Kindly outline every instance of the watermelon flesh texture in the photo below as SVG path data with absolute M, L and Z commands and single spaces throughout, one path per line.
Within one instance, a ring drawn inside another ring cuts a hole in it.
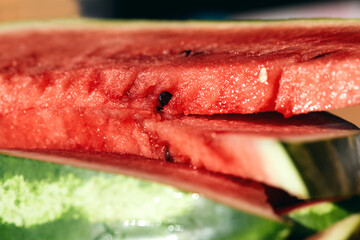
M 1 116 L 0 141 L 1 148 L 47 149 L 89 150 L 107 152 L 117 152 L 125 154 L 134 154 L 146 157 L 158 159 L 163 157 L 164 153 L 163 147 L 152 142 L 148 135 L 144 132 L 138 122 L 146 118 L 161 118 L 151 112 L 126 109 L 87 109 L 81 108 L 75 109 L 71 108 L 63 109 L 44 108 L 20 111 L 18 114 L 11 113 Z
M 142 23 L 114 24 L 78 23 L 78 27 L 71 27 L 55 23 L 36 27 L 24 27 L 19 30 L 6 30 L 6 26 L 1 29 L 0 50 L 7 53 L 0 56 L 0 112 L 5 113 L 16 110 L 38 107 L 106 107 L 114 108 L 121 107 L 154 110 L 158 105 L 158 95 L 166 90 L 174 96 L 164 108 L 165 112 L 176 114 L 254 113 L 265 111 L 279 111 L 286 116 L 313 111 L 320 111 L 358 104 L 360 100 L 360 29 L 357 21 L 289 21 L 247 24 L 243 23 L 154 23 L 146 25 Z
M 285 239 L 289 233 L 291 226 L 277 221 L 273 221 L 247 214 L 206 199 L 201 195 L 195 192 L 185 192 L 172 187 L 127 176 L 83 169 L 72 166 L 49 163 L 53 161 L 63 161 L 62 163 L 94 159 L 108 159 L 108 163 L 114 164 L 114 159 L 118 161 L 118 169 L 125 171 L 120 166 L 125 163 L 126 170 L 140 173 L 147 168 L 156 168 L 154 177 L 161 171 L 171 171 L 174 177 L 169 178 L 184 183 L 188 182 L 187 178 L 204 175 L 205 179 L 223 183 L 226 178 L 209 173 L 195 171 L 186 167 L 177 169 L 172 166 L 158 166 L 154 163 L 149 164 L 145 158 L 138 158 L 137 166 L 131 156 L 123 156 L 106 153 L 76 152 L 68 152 L 37 153 L 15 152 L 0 155 L 0 190 L 2 197 L 0 201 L 0 230 L 2 238 L 8 240 L 22 239 L 26 240 L 47 239 L 75 239 L 79 240 L 98 239 L 164 239 L 172 237 L 179 239 Z M 245 204 L 247 209 L 257 205 L 253 202 L 261 202 L 251 193 L 261 194 L 260 185 L 238 181 L 229 184 L 244 190 L 240 193 L 236 193 L 244 196 Z M 33 160 L 21 157 L 13 157 L 21 154 L 25 156 L 46 158 L 48 162 Z M 254 201 L 245 200 L 252 197 Z M 256 231 L 259 227 L 263 231 Z M 105 166 L 99 162 L 99 166 Z
M 10 113 L 0 116 L 0 149 L 38 149 L 87 150 L 103 152 L 114 152 L 126 154 L 134 154 L 154 159 L 186 164 L 198 168 L 202 168 L 215 172 L 252 179 L 284 190 L 300 198 L 319 197 L 328 197 L 358 193 L 358 184 L 356 176 L 358 171 L 359 130 L 353 125 L 334 116 L 324 113 L 314 113 L 303 116 L 296 116 L 286 119 L 279 114 L 271 113 L 255 115 L 176 116 L 143 111 L 111 109 L 72 109 L 56 109 L 45 108 Z

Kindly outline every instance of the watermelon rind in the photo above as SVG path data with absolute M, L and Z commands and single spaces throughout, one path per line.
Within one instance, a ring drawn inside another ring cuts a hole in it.
M 311 204 L 281 213 L 285 219 L 281 222 L 271 220 L 249 214 L 209 200 L 200 194 L 193 192 L 185 192 L 173 187 L 128 176 L 84 169 L 76 167 L 29 159 L 25 157 L 17 157 L 2 153 L 0 157 L 0 229 L 3 238 L 9 240 L 22 239 L 27 240 L 54 239 L 75 239 L 79 240 L 92 239 L 165 239 L 173 237 L 179 239 L 289 239 L 302 239 L 314 233 L 321 232 L 351 216 L 360 212 L 358 205 L 359 200 L 357 196 L 337 202 L 325 201 Z M 344 232 L 355 232 L 350 227 Z
M 288 218 L 295 222 L 296 231 L 291 232 L 293 233 L 296 232 L 298 237 L 302 235 L 303 238 L 311 234 L 315 234 L 318 232 L 328 231 L 326 229 L 330 228 L 340 222 L 352 216 L 360 214 L 360 206 L 359 208 L 360 196 L 354 196 L 347 199 L 339 200 L 338 201 L 326 200 L 316 201 L 309 204 L 292 210 L 285 214 L 287 218 Z M 345 228 L 344 233 L 344 237 L 347 231 Z
M 297 25 L 302 25 L 308 27 L 319 25 L 328 25 L 357 24 L 360 20 L 357 18 L 318 18 L 296 19 L 250 20 L 224 20 L 220 21 L 198 20 L 176 21 L 142 20 L 143 19 L 133 20 L 124 20 L 112 19 L 108 20 L 89 18 L 76 18 L 72 19 L 52 19 L 36 21 L 38 20 L 0 22 L 0 31 L 10 31 L 23 30 L 27 28 L 35 29 L 33 27 L 46 28 L 58 27 L 67 28 L 75 28 L 84 27 L 88 28 L 95 27 L 110 27 L 108 28 L 117 27 L 134 28 L 138 27 L 157 28 L 162 27 L 166 28 L 179 26 L 194 27 L 224 28 L 231 27 L 242 27 L 247 26 L 256 27 L 270 26 L 285 27 Z
M 285 148 L 296 168 L 301 174 L 309 194 L 308 196 L 317 197 L 330 197 L 347 196 L 359 193 L 358 168 L 360 141 L 360 137 L 357 133 L 351 135 L 342 137 L 325 139 L 318 141 L 292 142 L 283 142 L 283 147 Z
M 289 232 L 289 226 L 278 222 L 247 214 L 242 212 L 208 200 L 196 193 L 185 192 L 169 186 L 125 176 L 89 170 L 63 165 L 5 155 L 0 155 L 0 230 L 2 238 L 7 240 L 24 239 L 78 239 L 138 239 L 161 239 L 172 236 L 181 239 L 285 239 Z
M 359 228 L 360 230 L 360 214 L 354 214 L 340 221 L 329 227 L 323 231 L 316 234 L 310 237 L 306 238 L 306 240 L 354 240 L 359 239 L 360 235 Z
M 296 166 L 293 161 L 284 147 L 280 142 L 268 139 L 259 139 L 258 144 L 261 153 L 266 160 L 264 163 L 265 167 L 264 168 L 268 171 L 272 171 L 275 169 L 274 166 L 276 166 L 276 173 L 271 175 L 274 182 L 279 184 L 282 188 L 287 190 L 291 193 L 299 197 L 308 198 L 310 195 L 302 177 Z
M 206 199 L 201 194 L 182 191 L 173 187 L 128 176 L 84 169 L 76 167 L 29 159 L 25 157 L 17 157 L 6 154 L 0 154 L 0 232 L 7 240 L 24 239 L 79 239 L 149 239 L 164 239 L 172 236 L 180 239 L 299 239 L 324 230 L 340 221 L 360 211 L 358 206 L 359 196 L 336 202 L 324 202 L 314 203 L 301 208 L 296 208 L 282 213 L 285 218 L 284 223 L 266 219 L 243 212 Z

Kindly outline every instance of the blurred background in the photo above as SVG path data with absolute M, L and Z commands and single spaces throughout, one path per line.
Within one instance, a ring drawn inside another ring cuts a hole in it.
M 337 18 L 360 18 L 360 1 L 342 0 L 323 1 L 319 0 L 315 1 L 305 0 L 263 0 L 249 1 L 231 0 L 184 0 L 180 1 L 158 0 L 51 0 L 0 0 L 0 22 L 19 20 L 33 20 L 57 18 L 73 18 L 84 17 L 114 19 L 168 19 L 172 20 L 177 19 L 208 19 L 212 20 L 229 19 L 272 19 L 295 18 L 322 18 L 326 17 Z M 355 123 L 360 127 L 360 106 L 339 110 L 333 112 Z
M 245 19 L 286 18 L 321 17 L 360 17 L 360 1 L 338 0 L 329 1 L 291 0 L 258 0 L 254 1 L 226 0 L 184 0 L 180 1 L 158 0 L 54 0 L 0 0 L 0 21 L 4 20 L 27 19 L 62 18 L 69 18 L 83 16 L 101 18 L 135 18 L 158 19 L 234 19 L 232 18 Z

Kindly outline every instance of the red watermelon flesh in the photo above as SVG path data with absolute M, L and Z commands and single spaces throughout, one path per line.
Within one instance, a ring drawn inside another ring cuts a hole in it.
M 303 144 L 326 141 L 331 139 L 351 137 L 360 132 L 356 127 L 327 113 L 314 113 L 303 116 L 296 116 L 286 119 L 279 114 L 269 113 L 253 115 L 177 116 L 155 114 L 147 111 L 91 108 L 85 109 L 57 109 L 45 108 L 9 113 L 0 117 L 0 148 L 78 150 L 84 150 L 133 154 L 163 161 L 172 161 L 189 165 L 196 168 L 202 168 L 215 172 L 252 179 L 273 186 L 283 189 L 296 196 L 305 198 L 310 196 L 301 182 L 297 185 L 298 179 L 302 177 L 292 165 L 291 159 L 281 145 L 284 142 L 293 142 Z M 294 180 L 285 181 L 282 173 L 289 174 Z M 294 181 L 299 188 L 292 187 Z M 281 170 L 283 163 L 286 170 Z M 324 153 L 330 150 L 324 149 Z M 285 161 L 280 160 L 285 157 Z
M 30 27 L 15 31 L 1 31 L 0 50 L 7 53 L 0 56 L 0 113 L 38 107 L 81 107 L 132 108 L 152 110 L 159 106 L 158 95 L 165 91 L 170 92 L 173 96 L 168 105 L 164 106 L 164 111 L 175 114 L 255 113 L 265 111 L 278 111 L 288 116 L 294 114 L 331 109 L 360 103 L 360 27 L 356 21 L 291 21 L 282 23 L 271 22 L 248 24 L 238 23 L 155 23 L 146 26 L 140 23 L 113 25 L 80 24 L 74 28 L 53 25 L 34 30 Z
M 138 121 L 144 121 L 141 119 L 153 117 L 156 120 L 156 115 L 151 112 L 130 110 L 124 109 L 120 111 L 116 109 L 112 110 L 108 109 L 55 109 L 46 108 L 42 109 L 25 110 L 15 114 L 14 112 L 0 116 L 0 148 L 39 149 L 57 149 L 98 151 L 107 152 L 119 152 L 125 154 L 133 154 L 153 158 L 159 158 L 163 157 L 163 151 L 161 146 L 152 143 L 147 134 L 144 133 L 139 125 Z

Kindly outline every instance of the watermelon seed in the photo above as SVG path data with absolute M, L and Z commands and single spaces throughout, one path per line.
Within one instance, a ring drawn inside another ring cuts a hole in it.
M 159 95 L 158 99 L 161 106 L 163 107 L 168 104 L 171 99 L 173 95 L 170 93 L 166 91 L 162 92 Z
M 171 155 L 168 147 L 167 146 L 165 153 L 165 160 L 168 162 L 173 162 L 173 159 Z
M 191 53 L 193 51 L 189 50 L 185 50 L 179 53 L 181 54 L 185 54 L 185 57 L 188 57 Z

